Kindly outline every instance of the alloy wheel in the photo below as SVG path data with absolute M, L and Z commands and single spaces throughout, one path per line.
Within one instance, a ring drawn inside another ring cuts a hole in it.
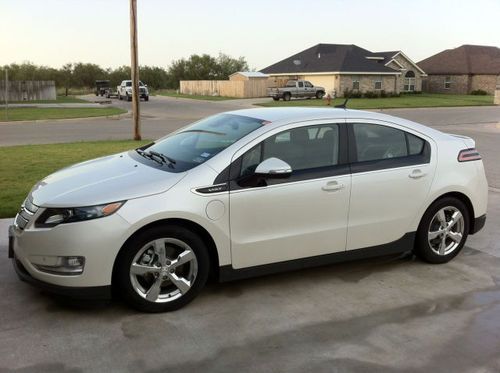
M 437 212 L 431 220 L 428 231 L 428 240 L 431 250 L 438 255 L 443 256 L 450 254 L 458 248 L 463 239 L 465 228 L 465 223 L 464 218 L 460 210 L 453 206 L 446 206 L 437 211 Z
M 195 282 L 198 272 L 198 262 L 195 254 L 189 245 L 179 239 L 169 238 L 160 238 L 149 242 L 139 250 L 132 261 L 130 268 L 130 280 L 134 290 L 142 297 L 151 302 L 160 303 L 164 303 L 172 301 L 181 297 L 189 291 Z

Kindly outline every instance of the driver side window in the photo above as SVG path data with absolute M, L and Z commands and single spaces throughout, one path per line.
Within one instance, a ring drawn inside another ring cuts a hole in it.
M 268 138 L 251 149 L 244 154 L 241 159 L 241 169 L 239 175 L 241 177 L 247 176 L 253 174 L 258 164 L 264 160 L 274 157 L 286 162 L 290 165 L 293 171 L 304 171 L 326 167 L 334 166 L 338 164 L 339 143 L 339 129 L 337 124 L 327 124 L 323 125 L 301 127 L 281 132 Z

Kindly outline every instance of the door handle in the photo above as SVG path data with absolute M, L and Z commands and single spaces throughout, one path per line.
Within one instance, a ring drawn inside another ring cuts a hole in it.
M 340 190 L 344 188 L 344 184 L 340 183 L 339 183 L 336 181 L 332 181 L 330 182 L 329 182 L 321 188 L 323 189 L 321 190 L 328 191 L 336 191 Z
M 419 169 L 415 169 L 408 175 L 410 178 L 417 179 L 424 177 L 428 173 L 426 173 Z

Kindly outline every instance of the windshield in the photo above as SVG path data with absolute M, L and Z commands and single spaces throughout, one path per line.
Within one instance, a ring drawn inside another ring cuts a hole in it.
M 132 82 L 131 81 L 127 81 L 125 84 L 125 86 L 130 87 L 132 86 Z M 139 86 L 145 86 L 143 82 L 141 81 L 139 81 Z
M 165 167 L 165 170 L 173 172 L 180 172 L 188 170 L 208 160 L 232 144 L 263 125 L 266 121 L 254 118 L 231 114 L 220 114 L 202 120 L 191 125 L 183 129 L 179 132 L 158 141 L 144 150 L 147 152 L 156 152 L 170 159 L 169 163 L 170 167 Z

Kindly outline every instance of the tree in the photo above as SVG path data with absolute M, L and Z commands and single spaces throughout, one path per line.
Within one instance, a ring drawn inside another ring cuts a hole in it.
M 68 96 L 68 92 L 73 82 L 73 65 L 70 63 L 65 63 L 59 71 L 60 76 L 60 80 L 65 88 L 65 96 Z M 57 81 L 56 84 L 57 86 Z
M 90 63 L 75 63 L 73 66 L 73 75 L 74 83 L 79 87 L 92 87 L 95 85 L 95 81 L 98 80 L 105 79 L 107 76 L 106 71 L 98 65 Z
M 224 80 L 229 78 L 234 72 L 248 70 L 248 65 L 246 61 L 242 56 L 236 59 L 222 53 L 216 58 L 206 54 L 200 55 L 192 55 L 187 59 L 182 59 L 172 62 L 168 70 L 169 80 L 169 87 L 178 88 L 180 80 Z

